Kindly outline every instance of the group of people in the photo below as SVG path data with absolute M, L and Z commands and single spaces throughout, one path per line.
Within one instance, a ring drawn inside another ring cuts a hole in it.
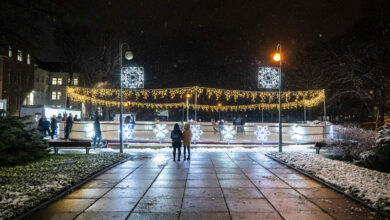
M 37 130 L 43 135 L 45 136 L 50 135 L 52 140 L 53 138 L 54 140 L 54 135 L 56 135 L 56 131 L 58 127 L 57 124 L 56 116 L 54 114 L 53 116 L 50 120 L 50 121 L 45 117 L 39 119 L 38 124 Z
M 183 159 L 186 160 L 190 160 L 190 146 L 192 137 L 192 133 L 190 128 L 190 124 L 186 123 L 184 126 L 183 133 L 180 129 L 179 124 L 175 123 L 174 128 L 171 133 L 172 144 L 173 150 L 173 161 L 176 161 L 176 151 L 178 151 L 178 157 L 177 161 L 180 161 L 181 155 L 181 147 L 183 144 L 184 150 L 184 155 Z M 186 157 L 186 153 L 188 150 L 188 157 Z

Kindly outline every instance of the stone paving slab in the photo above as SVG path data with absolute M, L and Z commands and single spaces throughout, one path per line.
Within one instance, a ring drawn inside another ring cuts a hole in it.
M 297 219 L 301 220 L 312 219 L 381 219 L 376 214 L 336 192 L 259 153 L 253 152 L 198 152 L 192 154 L 190 161 L 173 162 L 171 154 L 165 153 L 146 153 L 148 157 L 128 161 L 111 169 L 87 183 L 80 189 L 34 214 L 30 219 L 130 219 L 134 220 L 147 219 L 211 219 L 220 220 L 231 219 L 235 220 L 252 219 Z

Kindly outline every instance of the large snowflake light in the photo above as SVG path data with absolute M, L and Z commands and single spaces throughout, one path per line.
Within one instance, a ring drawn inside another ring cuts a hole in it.
M 160 140 L 160 143 L 165 139 L 168 132 L 166 124 L 156 124 L 154 129 L 153 130 L 153 131 L 158 139 Z
M 142 67 L 123 67 L 122 70 L 121 75 L 121 79 L 122 87 L 125 88 L 144 88 L 144 68 Z
M 134 137 L 135 132 L 134 129 L 134 125 L 132 124 L 123 124 L 123 134 L 125 139 L 128 140 L 132 140 Z
M 260 67 L 258 71 L 258 87 L 261 88 L 274 89 L 279 87 L 279 72 L 277 68 L 269 67 Z
M 294 124 L 291 128 L 290 134 L 292 139 L 293 139 L 297 142 L 299 142 L 303 141 L 304 133 L 304 131 L 302 127 L 295 125 Z
M 196 143 L 200 138 L 200 137 L 203 133 L 203 132 L 200 127 L 200 125 L 191 125 L 190 128 L 191 126 L 192 135 L 193 133 L 192 137 L 192 141 Z
M 236 133 L 235 127 L 233 126 L 225 126 L 227 125 L 223 126 L 223 129 L 221 133 L 222 133 L 223 137 L 223 139 L 227 141 L 228 143 L 233 140 Z
M 89 138 L 94 138 L 95 135 L 94 128 L 93 124 L 89 124 L 85 127 L 86 137 Z
M 271 133 L 268 129 L 268 126 L 257 126 L 257 131 L 256 129 L 255 134 L 257 138 L 257 140 L 261 141 L 263 144 L 263 142 L 268 140 L 268 136 L 269 137 Z

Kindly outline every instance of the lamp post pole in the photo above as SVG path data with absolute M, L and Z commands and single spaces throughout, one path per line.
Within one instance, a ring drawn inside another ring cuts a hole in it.
M 187 96 L 186 101 L 186 111 L 187 123 L 189 120 L 189 110 L 188 106 L 189 104 L 189 100 Z
M 130 46 L 126 43 L 119 42 L 119 55 L 120 73 L 120 120 L 120 153 L 123 153 L 123 115 L 123 96 L 122 73 L 122 65 L 123 53 L 122 55 L 123 50 L 123 46 L 125 46 L 125 44 L 128 48 Z
M 281 56 L 282 52 L 282 46 L 280 42 L 277 46 L 277 51 L 279 51 L 279 88 L 279 100 L 278 98 L 279 106 L 278 116 L 279 124 L 279 143 L 278 141 L 279 148 L 279 152 L 282 152 L 282 146 L 283 142 L 282 135 L 282 129 L 281 112 L 281 95 L 282 77 L 282 60 Z M 277 62 L 277 58 L 274 57 L 274 58 Z

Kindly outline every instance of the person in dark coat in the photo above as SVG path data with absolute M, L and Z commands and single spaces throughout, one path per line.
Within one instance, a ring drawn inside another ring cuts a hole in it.
M 71 133 L 73 122 L 73 117 L 71 113 L 70 113 L 68 117 L 66 117 L 65 132 L 65 140 L 68 140 L 69 138 L 70 133 Z
M 100 121 L 100 117 L 98 113 L 99 112 L 96 112 L 94 122 L 94 131 L 95 133 L 93 145 L 94 149 L 96 147 L 96 142 L 97 138 L 99 138 L 98 143 L 98 145 L 97 146 L 100 147 L 100 143 L 102 138 L 101 133 Z
M 51 125 L 49 121 L 45 118 L 43 120 L 43 133 L 46 137 L 46 135 L 50 135 L 50 125 Z
M 56 117 L 54 114 L 53 117 L 52 116 L 50 124 L 51 126 L 51 134 L 50 132 L 51 136 L 51 139 L 54 139 L 54 135 L 56 134 L 56 131 L 58 127 L 57 126 L 57 122 Z
M 135 119 L 133 115 L 132 116 L 131 114 L 130 119 L 131 128 L 134 129 L 135 125 L 136 124 Z
M 37 130 L 42 134 L 43 134 L 44 129 L 43 126 L 44 128 L 43 123 L 43 118 L 40 118 L 38 122 Z
M 178 151 L 178 161 L 180 161 L 181 151 L 181 144 L 182 146 L 181 140 L 183 139 L 183 135 L 179 127 L 179 124 L 176 123 L 172 132 L 171 133 L 172 144 L 173 150 L 173 161 L 176 161 L 176 148 Z
M 130 121 L 130 116 L 126 116 L 124 120 L 124 124 L 130 124 L 130 123 L 131 119 Z

